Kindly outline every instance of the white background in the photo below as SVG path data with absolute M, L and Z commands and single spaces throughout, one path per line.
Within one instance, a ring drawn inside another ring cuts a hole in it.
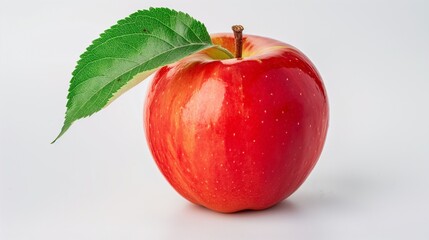
M 427 1 L 260 1 L 176 1 L 80 1 L 12 1 L 0 0 L 0 240 L 39 239 L 44 240 L 153 239 L 429 239 L 429 126 L 429 6 Z M 304 185 L 291 197 L 279 205 L 266 211 L 220 214 L 192 205 L 179 196 L 166 182 L 156 167 L 146 145 L 142 124 L 142 110 L 149 79 L 127 93 L 101 112 L 78 122 L 54 145 L 49 144 L 58 133 L 64 116 L 68 83 L 78 57 L 98 34 L 132 12 L 151 6 L 167 6 L 186 12 L 205 23 L 210 32 L 226 32 L 234 24 L 244 24 L 246 33 L 271 37 L 291 44 L 299 48 L 314 62 L 324 79 L 330 100 L 331 118 L 327 143 L 318 164 Z

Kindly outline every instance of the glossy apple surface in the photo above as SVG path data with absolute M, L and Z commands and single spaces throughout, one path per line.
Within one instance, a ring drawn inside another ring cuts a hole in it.
M 171 65 L 161 68 L 154 77 L 145 105 L 145 128 L 147 140 L 153 156 L 160 170 L 171 185 L 184 197 L 194 203 L 219 212 L 233 212 L 248 209 L 260 210 L 270 207 L 291 195 L 305 180 L 315 165 L 321 153 L 326 137 L 329 117 L 327 96 L 322 80 L 315 67 L 305 55 L 290 45 L 271 39 L 249 35 L 244 35 L 243 59 L 212 60 L 207 53 L 198 53 Z M 218 34 L 212 36 L 212 41 L 234 52 L 234 38 L 232 34 Z

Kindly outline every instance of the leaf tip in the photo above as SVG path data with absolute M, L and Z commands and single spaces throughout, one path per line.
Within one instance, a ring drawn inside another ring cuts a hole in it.
M 69 123 L 66 121 L 63 126 L 60 132 L 57 136 L 50 144 L 54 144 L 69 128 L 71 125 L 71 123 Z
M 54 144 L 61 136 L 62 134 L 61 133 L 49 144 Z

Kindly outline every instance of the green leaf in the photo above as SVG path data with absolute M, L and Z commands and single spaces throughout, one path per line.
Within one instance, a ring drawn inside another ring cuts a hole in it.
M 147 10 L 142 10 L 132 14 L 107 30 L 86 49 L 72 74 L 70 83 L 65 121 L 60 133 L 52 143 L 64 134 L 76 120 L 89 116 L 102 109 L 124 92 L 139 83 L 160 67 L 177 61 L 196 52 L 213 47 L 231 58 L 231 53 L 219 46 L 214 46 L 204 25 L 187 14 L 164 8 L 151 8 Z

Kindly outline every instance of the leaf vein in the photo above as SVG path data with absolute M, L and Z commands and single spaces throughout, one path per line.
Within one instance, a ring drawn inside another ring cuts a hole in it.
M 191 27 L 179 18 L 177 19 L 184 24 L 186 26 L 187 26 L 190 31 L 191 32 L 192 32 L 195 37 L 199 40 L 201 41 L 199 42 L 204 42 L 194 31 Z
M 110 40 L 115 40 L 118 38 L 125 37 L 123 36 L 137 35 L 141 35 L 153 37 L 162 41 L 173 47 L 177 47 L 176 46 L 169 42 L 154 35 L 141 33 L 134 33 L 132 34 L 128 34 L 115 37 L 108 40 L 104 42 L 92 49 L 92 51 L 93 51 L 106 43 L 112 41 Z M 72 75 L 76 76 L 91 63 L 96 61 L 100 59 L 96 59 L 86 63 L 86 64 L 78 68 L 75 70 L 80 69 Z M 80 59 L 83 60 L 87 58 L 85 58 Z

